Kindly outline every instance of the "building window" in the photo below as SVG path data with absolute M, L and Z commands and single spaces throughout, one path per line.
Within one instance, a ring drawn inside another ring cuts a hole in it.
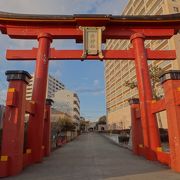
M 173 9 L 175 12 L 179 12 L 179 8 L 177 7 L 173 7 Z

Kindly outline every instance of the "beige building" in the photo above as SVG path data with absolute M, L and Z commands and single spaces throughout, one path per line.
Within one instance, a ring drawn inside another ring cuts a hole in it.
M 59 121 L 59 119 L 69 119 L 72 117 L 70 115 L 64 112 L 62 112 L 53 108 L 51 110 L 51 122 L 54 123 Z
M 63 83 L 62 83 L 54 77 L 50 75 L 48 75 L 48 80 L 47 87 L 46 98 L 53 98 L 56 91 L 57 92 L 59 90 L 64 89 L 65 87 Z M 29 83 L 27 87 L 26 98 L 27 100 L 31 100 L 33 88 L 34 80 L 34 74 L 30 75 L 32 76 L 32 78 Z
M 127 81 L 136 81 L 136 77 L 134 63 L 133 61 L 121 61 L 123 60 L 111 61 L 109 60 L 105 62 L 105 73 L 106 95 L 106 101 L 107 113 L 108 127 L 111 129 L 123 129 L 131 127 L 130 107 L 127 100 L 134 97 L 138 97 L 138 93 L 136 87 L 135 89 L 131 89 L 123 84 Z M 125 15 L 152 15 L 171 14 L 180 12 L 180 0 L 129 0 L 127 5 L 122 14 Z M 180 35 L 176 35 L 170 40 L 162 40 L 146 41 L 145 43 L 147 48 L 154 49 L 161 49 L 165 50 L 172 49 L 180 49 L 180 45 L 179 43 L 180 39 Z M 177 51 L 177 59 L 174 61 L 150 61 L 157 65 L 165 70 L 176 69 L 180 69 L 180 51 Z M 106 45 L 106 49 L 129 49 L 131 46 L 130 41 L 126 40 L 108 40 Z M 166 118 L 161 118 L 164 119 L 162 123 L 159 123 L 159 126 L 167 127 Z M 160 95 L 162 92 L 161 87 L 159 91 Z M 164 113 L 162 113 L 164 117 Z
M 65 89 L 64 90 L 60 90 L 56 92 L 54 98 L 53 97 L 54 103 L 54 108 L 58 110 L 59 108 L 59 110 L 68 114 L 71 116 L 72 120 L 78 124 L 79 124 L 80 120 L 80 102 L 79 98 L 76 93 L 73 92 L 69 90 Z

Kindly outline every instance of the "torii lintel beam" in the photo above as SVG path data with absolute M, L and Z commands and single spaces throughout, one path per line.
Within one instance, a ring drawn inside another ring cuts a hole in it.
M 81 57 L 83 53 L 83 51 L 81 50 L 57 50 L 53 48 L 50 49 L 49 59 L 52 60 L 85 60 Z M 120 59 L 125 60 L 134 60 L 135 58 L 134 51 L 132 48 L 128 50 L 103 50 L 103 55 L 105 56 L 101 59 L 104 60 L 116 60 Z M 6 55 L 6 59 L 9 60 L 35 60 L 37 55 L 37 48 L 33 48 L 32 50 L 7 50 Z M 153 50 L 147 49 L 146 51 L 148 60 L 172 60 L 176 59 L 176 51 L 174 50 Z M 100 59 L 98 56 L 87 56 L 86 60 L 95 60 Z
M 180 13 L 178 14 L 163 15 L 153 16 L 145 15 L 147 16 L 116 16 L 103 14 L 101 15 L 67 15 L 36 15 L 9 13 L 4 12 L 0 12 L 0 29 L 4 34 L 8 34 L 11 38 L 26 39 L 37 39 L 38 34 L 43 32 L 51 34 L 53 39 L 75 39 L 79 42 L 83 41 L 82 40 L 82 31 L 78 28 L 81 26 L 91 26 L 98 27 L 104 26 L 105 30 L 103 33 L 103 43 L 107 39 L 129 39 L 132 34 L 137 33 L 141 33 L 145 35 L 147 39 L 168 39 L 178 32 L 180 28 Z

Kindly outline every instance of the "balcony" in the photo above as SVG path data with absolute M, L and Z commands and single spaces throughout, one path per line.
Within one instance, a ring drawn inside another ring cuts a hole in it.
M 72 116 L 75 118 L 73 119 L 80 120 L 80 118 L 76 115 Z
M 73 96 L 76 98 L 77 98 L 77 99 L 79 102 L 80 104 L 80 101 L 78 96 L 75 92 Z
M 77 108 L 73 108 L 73 111 L 77 112 L 80 116 L 80 113 L 78 109 Z
M 77 108 L 80 108 L 79 103 L 79 102 L 75 100 L 73 103 L 79 107 Z

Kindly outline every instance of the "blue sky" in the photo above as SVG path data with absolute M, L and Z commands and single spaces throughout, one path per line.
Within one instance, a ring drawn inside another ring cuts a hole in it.
M 54 75 L 63 82 L 68 89 L 75 91 L 79 95 L 81 103 L 81 115 L 91 120 L 96 120 L 100 116 L 106 113 L 105 103 L 104 80 L 104 63 L 99 61 L 58 61 L 50 62 L 49 70 L 50 74 Z M 16 1 L 8 0 L 1 0 L 1 6 L 0 11 L 4 11 L 20 13 L 39 14 L 112 14 L 117 15 L 121 13 L 126 4 L 127 4 L 128 0 L 50 0 L 14 0 Z M 13 40 L 4 35 L 0 35 L 0 60 L 0 102 L 3 102 L 5 99 L 5 92 L 7 87 L 6 78 L 4 74 L 6 70 L 11 69 L 22 69 L 27 71 L 31 73 L 34 71 L 34 62 L 7 62 L 5 59 L 5 55 L 6 49 L 30 49 L 33 47 L 37 47 L 37 41 L 25 40 Z M 82 49 L 81 45 L 76 45 L 74 40 L 54 40 L 51 47 L 55 47 L 57 49 Z

